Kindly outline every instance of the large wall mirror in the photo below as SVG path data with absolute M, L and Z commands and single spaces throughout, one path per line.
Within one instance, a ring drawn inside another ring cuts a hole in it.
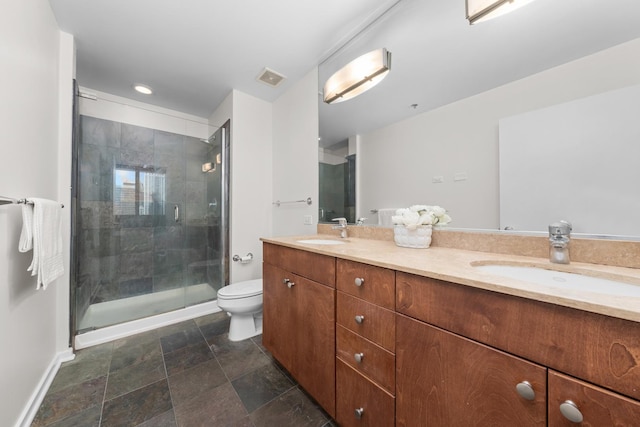
M 636 0 L 597 1 L 569 0 L 537 0 L 507 15 L 471 26 L 465 19 L 465 0 L 399 0 L 384 15 L 322 63 L 319 68 L 319 92 L 327 78 L 339 68 L 365 52 L 385 46 L 392 54 L 391 72 L 378 86 L 348 101 L 328 106 L 319 96 L 320 222 L 331 220 L 333 215 L 346 216 L 352 221 L 365 216 L 367 225 L 379 225 L 377 211 L 419 204 L 435 204 L 445 207 L 453 218 L 451 228 L 499 230 L 511 226 L 518 231 L 545 231 L 548 220 L 570 220 L 576 233 L 623 236 L 640 236 L 638 229 L 606 226 L 617 222 L 617 212 L 591 213 L 589 221 L 543 198 L 554 188 L 530 186 L 544 170 L 529 169 L 528 156 L 501 156 L 500 147 L 508 138 L 516 155 L 521 143 L 536 151 L 536 141 L 522 137 L 535 129 L 541 151 L 548 152 L 549 166 L 578 168 L 581 162 L 595 173 L 604 169 L 613 191 L 600 185 L 596 191 L 579 184 L 568 191 L 562 182 L 560 188 L 579 210 L 607 205 L 612 197 L 624 201 L 615 208 L 622 211 L 626 205 L 637 219 L 640 193 L 621 195 L 615 182 L 639 182 L 630 162 L 616 169 L 614 157 L 585 158 L 586 153 L 599 153 L 583 144 L 599 144 L 614 147 L 619 156 L 637 159 L 640 136 L 636 126 L 620 131 L 640 115 L 636 94 L 640 83 L 640 3 Z M 581 158 L 562 148 L 560 158 L 555 158 L 553 148 L 565 142 L 550 137 L 569 131 L 544 118 L 562 114 L 575 115 L 574 107 L 588 103 L 590 115 L 573 120 L 576 140 L 569 141 Z M 507 198 L 526 192 L 543 200 L 537 203 L 539 223 L 531 224 L 514 217 L 519 209 L 528 216 L 529 208 Z M 620 110 L 633 112 L 622 120 L 602 120 L 598 107 L 620 91 L 625 103 Z M 530 170 L 526 185 L 501 174 L 502 170 Z M 596 123 L 602 128 L 586 130 L 579 123 Z M 503 206 L 512 206 L 507 223 Z M 598 135 L 598 139 L 583 137 L 585 132 Z M 332 194 L 331 206 L 323 195 Z M 522 164 L 506 164 L 514 159 Z

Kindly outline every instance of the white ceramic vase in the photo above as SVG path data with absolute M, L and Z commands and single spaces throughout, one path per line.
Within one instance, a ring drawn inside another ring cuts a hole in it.
M 411 248 L 427 248 L 431 245 L 432 229 L 432 225 L 423 225 L 411 230 L 401 225 L 394 225 L 394 240 L 397 246 Z

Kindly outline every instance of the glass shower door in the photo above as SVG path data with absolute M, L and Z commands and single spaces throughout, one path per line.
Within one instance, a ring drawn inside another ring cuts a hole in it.
M 186 211 L 186 246 L 187 250 L 185 304 L 187 306 L 214 299 L 219 289 L 228 283 L 228 188 L 228 157 L 229 147 L 226 127 L 221 127 L 211 136 L 204 145 L 200 142 L 197 155 L 187 160 L 187 175 L 197 175 L 197 181 L 188 183 Z
M 220 129 L 206 142 L 200 139 L 86 116 L 82 116 L 78 160 L 78 212 L 75 216 L 77 235 L 76 267 L 77 279 L 75 296 L 76 330 L 80 333 L 98 328 L 166 312 L 215 299 L 217 290 L 228 281 L 227 231 L 228 147 L 225 130 Z

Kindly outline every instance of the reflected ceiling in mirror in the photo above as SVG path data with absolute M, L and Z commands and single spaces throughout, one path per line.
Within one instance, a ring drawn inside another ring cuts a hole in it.
M 636 17 L 640 16 L 640 2 L 629 0 L 617 1 L 615 9 L 601 2 L 538 0 L 505 16 L 473 26 L 466 21 L 464 1 L 434 1 L 402 0 L 362 33 L 319 66 L 319 87 L 337 69 L 355 57 L 376 47 L 384 46 L 393 53 L 393 72 L 376 87 L 356 98 L 337 105 L 326 105 L 319 99 L 320 149 L 345 144 L 349 137 L 362 136 L 357 163 L 358 179 L 357 216 L 371 217 L 369 209 L 401 207 L 416 203 L 439 204 L 451 210 L 455 227 L 498 229 L 498 121 L 505 117 L 550 106 L 552 96 L 542 93 L 544 101 L 534 100 L 535 94 L 525 93 L 530 98 L 520 106 L 517 91 L 528 92 L 524 82 L 529 77 L 640 37 L 640 29 Z M 474 193 L 474 210 L 464 209 L 454 198 L 453 178 L 456 172 L 467 172 L 469 186 L 481 174 L 484 180 L 464 194 Z M 487 115 L 483 105 L 472 105 L 481 93 L 488 103 L 496 101 L 496 97 L 509 97 L 510 107 Z M 558 103 L 593 94 L 586 90 L 573 92 L 572 80 L 584 76 L 566 75 L 566 93 L 556 96 Z M 419 181 L 423 184 L 411 201 L 399 197 L 404 182 Z M 451 170 L 438 170 L 439 165 L 428 160 L 439 155 L 443 148 L 459 155 L 440 162 L 451 165 Z M 622 70 L 603 70 L 602 80 L 621 79 Z M 444 175 L 446 185 L 431 190 L 432 177 Z M 445 111 L 460 103 L 465 104 L 458 115 L 447 115 Z M 405 120 L 415 126 L 410 136 L 398 122 Z M 400 154 L 410 158 L 405 168 L 395 161 Z M 378 192 L 375 200 L 362 200 L 359 194 Z M 496 89 L 510 84 L 514 87 L 506 94 Z M 420 117 L 430 115 L 430 119 L 420 125 L 415 124 Z M 408 142 L 415 134 L 420 134 L 421 142 Z M 640 83 L 632 79 L 616 87 Z M 558 91 L 564 91 L 562 83 L 554 82 Z M 384 154 L 372 155 L 373 149 L 384 150 Z M 474 224 L 475 217 L 490 218 Z M 598 90 L 603 91 L 617 88 L 613 85 Z M 422 146 L 432 145 L 423 155 Z M 470 129 L 480 129 L 477 135 Z M 480 120 L 490 120 L 480 125 Z M 378 163 L 371 162 L 377 156 Z

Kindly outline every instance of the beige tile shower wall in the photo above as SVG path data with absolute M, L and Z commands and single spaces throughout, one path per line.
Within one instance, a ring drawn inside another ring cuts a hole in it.
M 547 258 L 549 249 L 547 236 L 527 236 L 502 233 L 442 230 L 434 230 L 432 239 L 432 246 L 483 252 Z M 570 245 L 570 256 L 572 261 L 633 268 L 640 268 L 640 242 L 615 240 L 572 238 Z M 364 226 L 348 226 L 348 235 L 352 237 L 379 240 L 393 240 L 393 229 L 389 228 Z M 317 231 L 320 234 L 339 236 L 337 231 L 332 229 L 330 224 L 318 224 Z

